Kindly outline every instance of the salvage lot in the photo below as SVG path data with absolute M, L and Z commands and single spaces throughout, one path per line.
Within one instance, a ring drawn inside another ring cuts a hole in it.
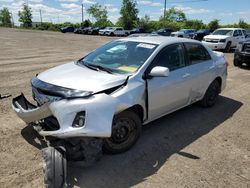
M 250 68 L 236 68 L 232 66 L 233 53 L 229 53 L 225 55 L 229 63 L 229 73 L 226 90 L 222 93 L 216 105 L 209 109 L 203 109 L 196 104 L 164 117 L 146 126 L 138 143 L 129 151 L 123 154 L 111 156 L 106 155 L 94 166 L 85 168 L 75 165 L 69 169 L 69 182 L 72 187 L 155 187 L 250 187 L 250 81 Z M 0 94 L 9 93 L 15 96 L 22 91 L 31 100 L 31 89 L 29 83 L 30 79 L 38 73 L 47 69 L 66 62 L 77 59 L 104 43 L 114 39 L 109 37 L 79 35 L 48 32 L 0 28 Z M 40 153 L 41 146 L 36 134 L 30 126 L 25 125 L 13 112 L 11 108 L 11 98 L 0 100 L 0 187 L 43 187 L 42 160 Z

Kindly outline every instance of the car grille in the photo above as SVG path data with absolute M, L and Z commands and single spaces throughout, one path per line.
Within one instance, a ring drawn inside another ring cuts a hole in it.
M 243 48 L 242 49 L 243 52 L 250 52 L 250 44 L 244 44 Z
M 206 42 L 217 43 L 220 41 L 217 39 L 205 39 Z
M 40 106 L 46 103 L 57 101 L 61 99 L 61 97 L 57 96 L 51 96 L 46 94 L 41 90 L 33 86 L 32 88 L 32 92 L 34 100 L 39 104 L 37 105 L 41 105 Z

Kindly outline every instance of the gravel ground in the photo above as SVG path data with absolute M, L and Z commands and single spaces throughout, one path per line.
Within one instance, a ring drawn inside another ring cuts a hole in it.
M 229 73 L 226 90 L 222 93 L 216 105 L 212 108 L 204 109 L 195 104 L 164 117 L 145 126 L 139 142 L 128 152 L 118 155 L 106 155 L 92 167 L 83 168 L 76 165 L 69 168 L 69 182 L 72 187 L 110 187 L 189 187 L 225 187 L 246 188 L 250 187 L 250 97 L 250 67 L 238 68 L 232 66 L 233 53 L 227 53 L 226 57 L 229 63 Z M 70 61 L 75 60 L 104 43 L 114 39 L 108 37 L 90 36 L 49 32 L 21 30 L 0 28 L 0 94 L 10 93 L 14 96 L 22 92 L 31 99 L 30 79 L 38 73 L 54 66 Z M 11 98 L 0 99 L 0 187 L 43 187 L 43 176 L 39 140 L 36 133 L 16 116 L 11 109 Z

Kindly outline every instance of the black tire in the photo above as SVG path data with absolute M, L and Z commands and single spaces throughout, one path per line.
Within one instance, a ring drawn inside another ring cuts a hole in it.
M 112 154 L 116 154 L 124 152 L 128 150 L 135 144 L 139 137 L 141 133 L 141 121 L 137 114 L 130 110 L 129 110 L 122 112 L 115 116 L 113 120 L 112 130 L 112 134 L 110 138 L 104 139 L 103 144 L 103 151 L 106 153 Z
M 42 149 L 43 162 L 44 180 L 45 187 L 50 188 L 61 188 L 66 187 L 66 164 L 67 166 L 65 151 L 63 151 L 63 149 L 55 147 L 49 147 Z
M 220 90 L 220 82 L 219 84 L 218 80 L 214 80 L 210 85 L 207 90 L 203 98 L 200 102 L 201 106 L 206 107 L 211 107 L 216 103 Z
M 110 36 L 114 36 L 114 35 L 113 31 L 110 35 Z
M 224 50 L 224 52 L 230 52 L 231 48 L 231 42 L 229 40 L 229 43 L 228 41 Z
M 235 67 L 239 67 L 242 66 L 243 63 L 237 60 L 233 60 L 235 61 L 233 63 Z

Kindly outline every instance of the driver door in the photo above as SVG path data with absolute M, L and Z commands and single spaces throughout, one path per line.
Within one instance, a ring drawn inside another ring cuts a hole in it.
M 148 70 L 152 70 L 153 67 L 158 66 L 168 67 L 170 71 L 169 77 L 152 77 L 147 80 L 148 84 L 148 117 L 150 121 L 158 117 L 180 108 L 188 104 L 189 99 L 189 95 L 191 88 L 192 84 L 190 78 L 190 74 L 187 66 L 186 65 L 184 53 L 184 49 L 182 44 L 175 44 L 166 47 L 159 53 L 150 66 Z

